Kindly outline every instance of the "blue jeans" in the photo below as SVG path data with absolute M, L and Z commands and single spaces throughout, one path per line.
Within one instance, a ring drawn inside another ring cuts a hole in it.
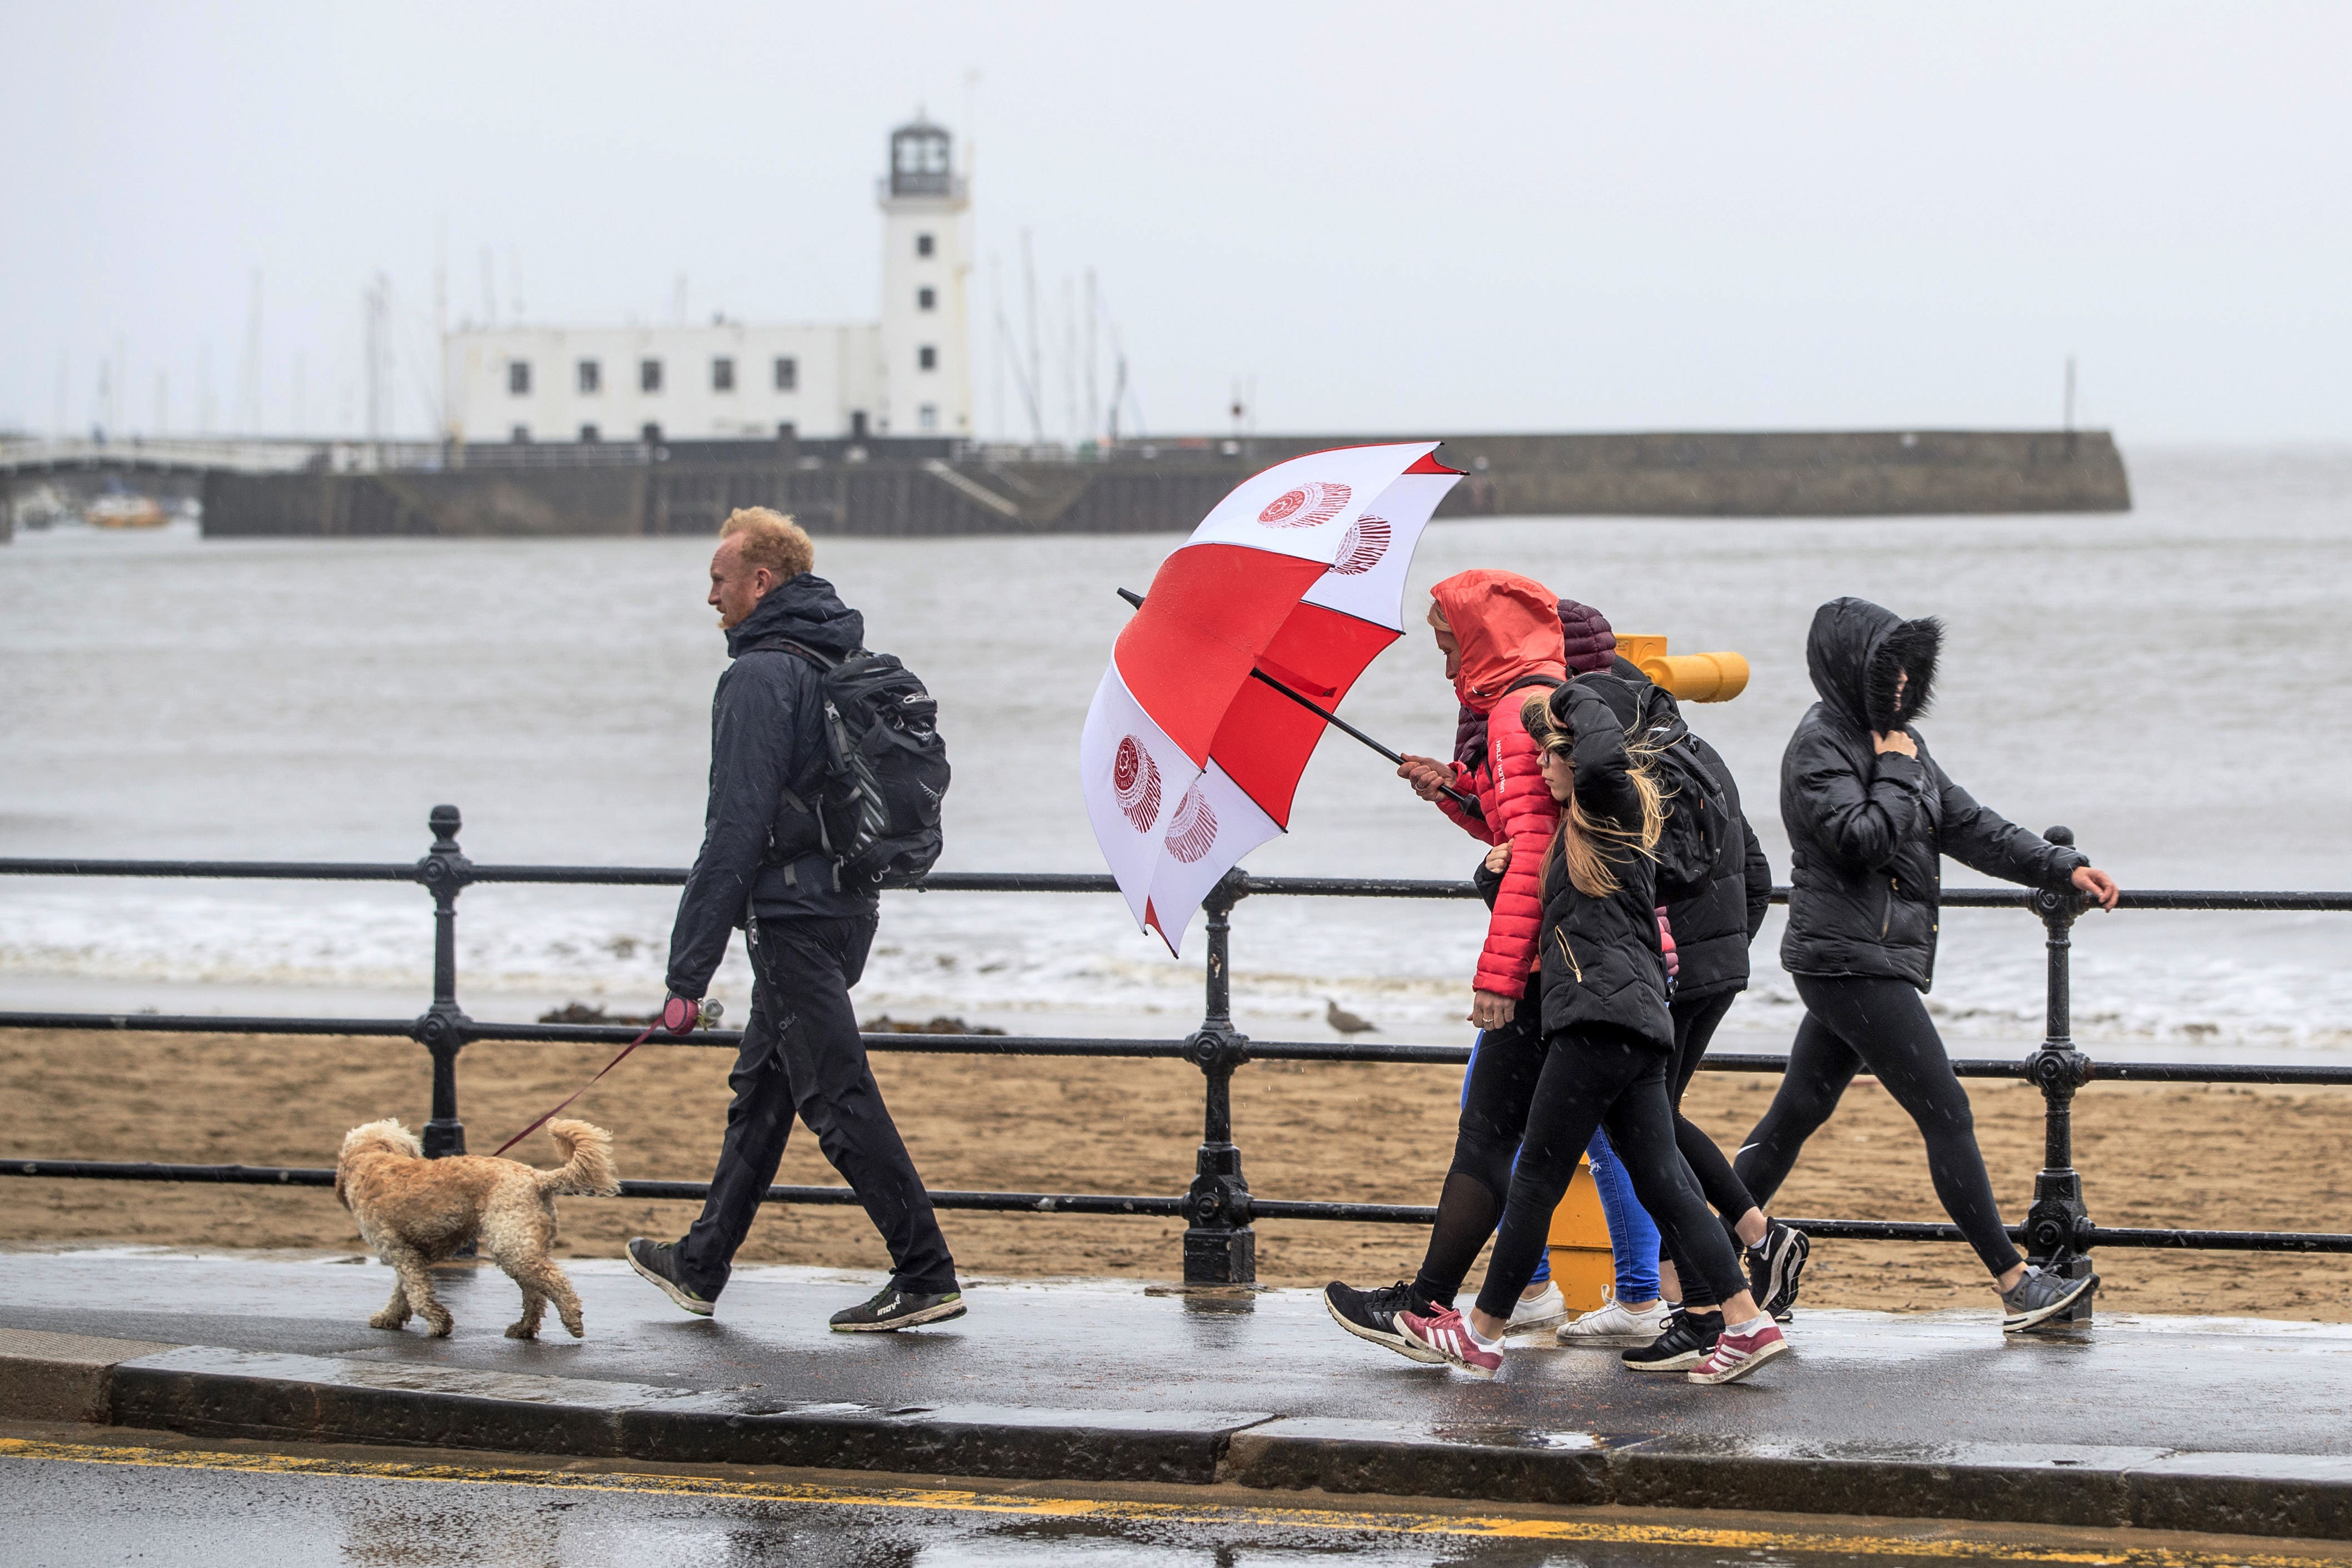
M 1660 1253 L 1659 1231 L 1636 1198 L 1631 1179 L 1611 1147 L 1605 1131 L 1596 1131 L 1586 1151 L 1612 1240 L 1616 1300 L 1624 1303 L 1643 1303 L 1659 1300 L 1660 1283 L 1656 1265 Z
M 1654 1223 L 1634 1196 L 1632 1182 L 1609 1144 L 1605 1132 L 1596 1131 L 1586 1152 L 1611 1237 L 1616 1300 L 1622 1302 L 1647 1302 L 1659 1299 L 1660 1285 L 1655 1264 L 1660 1255 L 1660 1237 Z M 1550 1279 L 1548 1252 L 1538 1263 L 1530 1283 L 1541 1283 Z M 1473 1062 L 1485 1034 L 1482 1030 L 1471 1047 Z

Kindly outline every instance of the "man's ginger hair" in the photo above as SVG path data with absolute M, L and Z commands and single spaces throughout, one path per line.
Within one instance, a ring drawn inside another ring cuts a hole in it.
M 764 507 L 734 509 L 719 531 L 722 539 L 740 536 L 740 556 L 750 567 L 768 569 L 781 584 L 814 569 L 814 544 L 809 535 L 789 516 Z

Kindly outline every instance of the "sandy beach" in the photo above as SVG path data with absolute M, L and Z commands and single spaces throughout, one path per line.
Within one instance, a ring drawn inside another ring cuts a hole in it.
M 429 1111 L 426 1056 L 407 1041 L 0 1030 L 0 1091 L 10 1109 L 0 1156 L 328 1165 L 349 1126 L 387 1114 L 418 1126 Z M 1201 1111 L 1201 1075 L 1181 1062 L 877 1056 L 877 1073 L 929 1186 L 1171 1194 L 1189 1182 Z M 2095 1217 L 2110 1226 L 2352 1230 L 2352 1094 L 2343 1090 L 2094 1083 L 2076 1102 L 2076 1150 Z M 1430 1204 L 1451 1150 L 1458 1068 L 1258 1063 L 1235 1076 L 1234 1121 L 1252 1190 L 1267 1196 Z M 19 1244 L 115 1242 L 212 1247 L 348 1248 L 359 1242 L 329 1191 L 15 1178 L 0 1188 L 0 1240 Z M 2113 1249 L 2099 1253 L 2103 1304 L 2116 1310 L 2352 1321 L 2352 1259 Z M 640 1051 L 574 1109 L 614 1131 L 624 1175 L 706 1180 L 719 1144 L 731 1051 L 677 1047 Z M 1912 1125 L 1875 1084 L 1860 1083 L 1806 1152 L 1776 1207 L 1791 1215 L 1940 1220 Z M 961 1268 L 973 1275 L 1174 1277 L 1181 1226 L 1175 1221 L 954 1214 L 943 1221 Z M 1818 1242 L 1804 1297 L 1811 1305 L 1901 1310 L 1992 1304 L 1974 1261 L 1959 1245 Z M 473 1148 L 485 1152 L 578 1085 L 603 1059 L 593 1047 L 482 1044 L 462 1058 L 461 1106 Z M 1261 1277 L 1269 1284 L 1383 1281 L 1412 1271 L 1423 1238 L 1416 1227 L 1268 1222 L 1259 1225 Z M 772 1207 L 762 1215 L 741 1259 L 880 1269 L 887 1258 L 856 1209 Z M 2022 1084 L 1971 1082 L 1980 1139 L 2005 1215 L 2021 1217 L 2042 1148 L 2041 1098 Z M 570 1199 L 562 1206 L 566 1256 L 610 1255 L 631 1234 L 677 1235 L 692 1216 L 692 1205 Z M 1753 1123 L 1777 1080 L 1751 1075 L 1701 1073 L 1689 1109 L 1729 1145 Z M 805 1130 L 799 1130 L 778 1177 L 786 1184 L 838 1184 Z M 552 1163 L 543 1134 L 516 1151 L 533 1163 Z

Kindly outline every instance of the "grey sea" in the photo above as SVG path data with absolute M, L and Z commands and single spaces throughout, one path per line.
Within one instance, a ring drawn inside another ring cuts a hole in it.
M 0 855 L 410 860 L 424 850 L 428 807 L 456 802 L 476 859 L 685 865 L 699 839 L 709 691 L 725 657 L 703 595 L 704 540 L 205 542 L 182 524 L 150 535 L 21 531 L 0 560 Z M 1948 624 L 1938 708 L 1924 726 L 1945 766 L 1984 801 L 2032 828 L 2062 823 L 2128 887 L 2352 888 L 2352 450 L 2130 451 L 2137 510 L 2120 516 L 1738 521 L 1531 518 L 1437 523 L 1420 546 L 1414 588 L 1474 564 L 1521 570 L 1681 650 L 1737 649 L 1755 669 L 1746 694 L 1690 714 L 1733 763 L 1781 879 L 1778 757 L 1810 694 L 1802 640 L 1817 604 L 1850 593 Z M 946 868 L 1099 870 L 1075 773 L 1079 723 L 1126 611 L 1114 588 L 1142 588 L 1179 536 L 819 542 L 819 567 L 867 617 L 870 645 L 900 654 L 938 692 L 955 767 Z M 415 887 L 10 878 L 0 881 L 0 1007 L 414 1014 L 427 992 L 431 924 Z M 949 1013 L 1006 1027 L 1181 1033 L 1200 1011 L 1199 931 L 1176 962 L 1109 897 L 892 895 L 860 1004 L 866 1016 Z M 2352 916 L 2125 913 L 2085 919 L 2075 942 L 2076 1033 L 2095 1051 L 2301 1057 L 2352 1050 Z M 1475 904 L 1260 899 L 1236 912 L 1234 972 L 1240 1024 L 1262 1037 L 1316 1037 L 1328 996 L 1407 1039 L 1458 1041 L 1482 921 Z M 658 1002 L 672 894 L 660 890 L 483 888 L 461 902 L 461 994 L 477 1016 L 519 1018 L 573 997 L 635 1011 Z M 1370 752 L 1330 734 L 1306 774 L 1290 834 L 1250 858 L 1257 872 L 1465 877 L 1479 847 L 1415 799 Z M 1948 913 L 1933 1005 L 1958 1052 L 2022 1047 L 2041 1031 L 2041 929 L 2021 912 Z M 1417 634 L 1381 656 L 1346 707 L 1349 719 L 1406 750 L 1445 752 L 1454 708 L 1433 647 Z M 1750 1045 L 1783 1043 L 1798 1015 L 1777 953 L 1778 914 L 1757 943 L 1758 981 L 1727 1026 Z M 740 1020 L 748 982 L 739 953 L 717 985 Z

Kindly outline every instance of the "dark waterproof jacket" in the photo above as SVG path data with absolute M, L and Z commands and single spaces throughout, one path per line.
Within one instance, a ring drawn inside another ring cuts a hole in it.
M 1738 786 L 1726 762 L 1706 742 L 1693 734 L 1685 742 L 1694 749 L 1738 823 L 1738 833 L 1721 845 L 1708 887 L 1703 893 L 1666 905 L 1668 923 L 1678 952 L 1675 1002 L 1688 1003 L 1745 990 L 1750 975 L 1749 946 L 1769 912 L 1771 880 L 1770 866 L 1741 805 Z
M 1794 975 L 1897 977 L 1926 992 L 1931 984 L 1938 921 L 1941 854 L 1990 876 L 2038 888 L 2062 889 L 2087 857 L 2021 829 L 1983 806 L 1948 777 L 1908 720 L 1927 706 L 1940 629 L 1933 621 L 1902 621 L 1890 611 L 1859 599 L 1843 597 L 1817 611 L 1808 642 L 1808 667 L 1820 699 L 1802 718 L 1784 753 L 1780 802 L 1791 848 L 1792 896 L 1781 951 L 1782 966 Z M 1919 757 L 1874 753 L 1873 734 L 1900 726 L 1913 736 Z M 1909 671 L 1910 681 L 1899 709 L 1893 697 L 1897 669 Z
M 774 588 L 727 637 L 731 664 L 720 677 L 713 698 L 711 754 L 705 838 L 682 895 L 670 942 L 667 986 L 672 994 L 699 999 L 747 911 L 762 919 L 824 918 L 866 913 L 877 908 L 877 895 L 872 888 L 835 889 L 831 858 L 814 848 L 778 865 L 764 865 L 772 834 L 798 834 L 797 823 L 784 819 L 783 790 L 814 800 L 824 773 L 824 747 L 818 672 L 806 658 L 781 649 L 751 649 L 763 639 L 783 636 L 824 655 L 840 658 L 863 647 L 863 616 L 841 603 L 829 582 L 805 573 Z
M 1675 1037 L 1667 1003 L 1667 976 L 1655 911 L 1655 866 L 1647 857 L 1629 851 L 1611 863 L 1620 884 L 1617 892 L 1595 899 L 1576 890 L 1556 841 L 1546 859 L 1540 945 L 1542 975 L 1541 1026 L 1546 1036 L 1600 1027 L 1617 1031 L 1670 1051 Z M 1642 811 L 1625 746 L 1625 725 L 1638 721 L 1643 708 L 1640 689 L 1611 674 L 1582 674 L 1559 689 L 1553 705 L 1571 728 L 1576 800 L 1589 818 L 1638 826 Z

